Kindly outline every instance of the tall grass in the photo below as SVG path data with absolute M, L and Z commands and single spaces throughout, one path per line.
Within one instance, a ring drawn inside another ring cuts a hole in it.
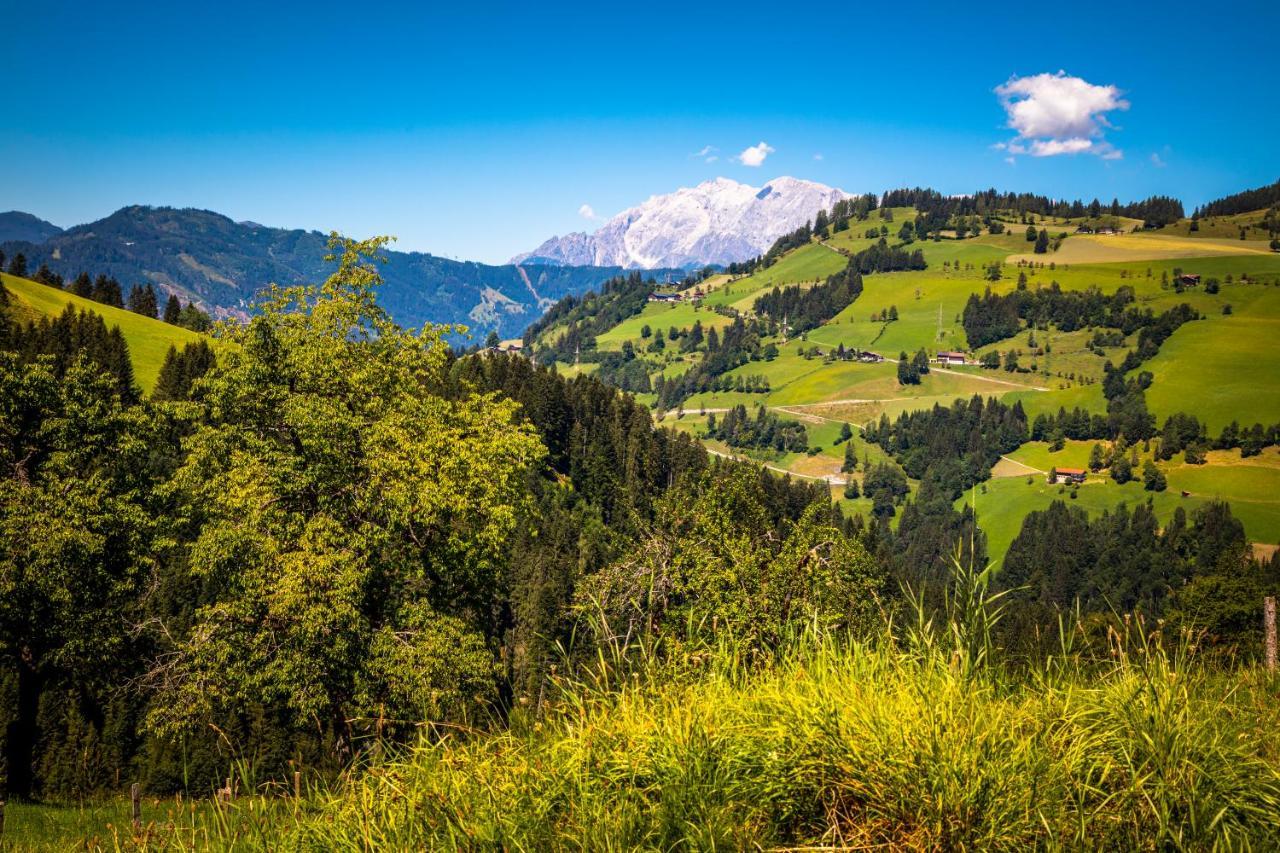
M 615 644 L 601 652 L 595 666 L 560 687 L 539 717 L 518 718 L 501 733 L 440 736 L 404 753 L 352 768 L 337 785 L 315 785 L 299 802 L 267 794 L 204 807 L 171 824 L 150 825 L 138 839 L 114 830 L 98 849 L 201 848 L 293 850 L 476 849 L 546 850 L 807 848 L 937 850 L 1273 850 L 1280 835 L 1280 687 L 1263 673 L 1200 666 L 1189 635 L 1170 641 L 1137 620 L 1117 619 L 1101 655 L 1078 645 L 1085 631 L 1062 626 L 1060 652 L 1036 666 L 1007 670 L 992 652 L 991 630 L 1000 617 L 1000 599 L 987 591 L 988 573 L 957 568 L 954 588 L 932 612 L 921 603 L 908 630 L 862 641 L 810 626 L 764 657 L 717 632 L 708 644 L 664 650 Z
M 1067 657 L 1014 679 L 995 666 L 967 667 L 945 643 L 898 645 L 887 638 L 865 643 L 809 631 L 760 668 L 725 647 L 673 677 L 654 667 L 602 685 L 583 682 L 571 685 L 543 718 L 498 734 L 433 743 L 351 774 L 344 784 L 312 795 L 294 811 L 227 815 L 214 838 L 276 849 L 532 849 L 731 848 L 793 846 L 924 849 L 1266 849 L 1280 837 L 1280 761 L 1275 751 L 1276 688 L 1260 675 L 1213 673 L 1132 626 L 1115 634 L 1112 658 L 1099 668 Z

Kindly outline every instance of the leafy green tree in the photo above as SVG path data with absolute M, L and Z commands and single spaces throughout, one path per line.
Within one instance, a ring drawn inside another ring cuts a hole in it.
M 860 497 L 860 491 L 858 481 L 854 478 L 850 477 L 844 489 L 843 494 L 846 499 L 856 499 Z
M 518 421 L 515 403 L 450 387 L 448 327 L 401 330 L 374 302 L 379 274 L 370 261 L 386 240 L 352 241 L 334 236 L 330 240 L 339 268 L 321 287 L 271 288 L 247 325 L 220 328 L 227 345 L 202 384 L 203 405 L 171 487 L 182 516 L 200 526 L 187 556 L 191 575 L 208 591 L 190 629 L 150 675 L 160 693 L 149 720 L 162 733 L 199 726 L 226 710 L 260 702 L 287 710 L 298 726 L 322 726 L 341 743 L 374 720 L 448 719 L 464 716 L 495 696 L 497 663 L 486 642 L 493 591 L 501 586 L 502 556 L 526 493 L 527 476 L 545 451 L 531 427 Z
M 1025 238 L 1027 242 L 1035 242 L 1038 238 L 1038 232 L 1034 225 L 1028 225 L 1025 234 Z
M 1132 478 L 1132 465 L 1128 457 L 1122 454 L 1117 454 L 1112 461 L 1110 468 L 1111 476 L 1114 481 L 1119 484 L 1123 484 L 1129 482 Z
M 495 349 L 499 347 L 501 340 L 496 329 L 490 331 L 486 337 L 484 346 L 488 349 Z

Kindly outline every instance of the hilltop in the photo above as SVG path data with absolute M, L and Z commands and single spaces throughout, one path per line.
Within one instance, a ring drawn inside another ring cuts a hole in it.
M 323 280 L 333 265 L 325 260 L 327 236 L 315 231 L 274 228 L 248 222 L 237 222 L 213 211 L 130 205 L 98 221 L 47 233 L 29 228 L 25 239 L 0 243 L 6 256 L 24 253 L 32 269 L 42 263 L 68 279 L 85 270 L 113 276 L 127 286 L 148 281 L 219 316 L 246 316 L 255 294 L 270 283 L 289 285 Z M 402 325 L 415 326 L 426 322 L 464 324 L 481 336 L 490 329 L 508 337 L 516 335 L 559 298 L 587 290 L 621 271 L 619 267 L 568 267 L 534 264 L 497 266 L 452 260 L 422 253 L 386 251 L 380 302 Z

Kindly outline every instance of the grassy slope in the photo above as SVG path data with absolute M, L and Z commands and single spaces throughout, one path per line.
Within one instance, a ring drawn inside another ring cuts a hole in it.
M 15 304 L 15 314 L 24 320 L 42 316 L 55 316 L 62 313 L 68 303 L 79 309 L 101 314 L 108 327 L 119 326 L 127 341 L 138 384 L 149 394 L 154 385 L 169 347 L 173 345 L 180 347 L 201 337 L 198 333 L 137 314 L 78 297 L 64 291 L 5 274 L 1 277 Z

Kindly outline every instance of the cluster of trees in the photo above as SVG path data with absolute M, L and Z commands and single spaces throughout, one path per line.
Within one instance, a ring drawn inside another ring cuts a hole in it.
M 897 378 L 900 385 L 914 385 L 920 383 L 921 377 L 929 373 L 929 358 L 927 352 L 922 348 L 911 358 L 904 350 L 900 353 L 897 365 Z
M 936 403 L 932 409 L 904 413 L 893 422 L 884 414 L 878 422 L 869 426 L 865 434 L 868 441 L 877 444 L 898 461 L 912 479 L 924 479 L 931 466 L 941 462 L 956 462 L 957 466 L 946 471 L 945 491 L 953 498 L 969 487 L 989 477 L 991 468 L 1001 456 L 1014 450 L 1027 440 L 1028 422 L 1020 403 L 1009 406 L 993 398 L 985 401 L 977 395 L 968 400 L 956 400 L 949 408 Z
M 1258 602 L 1280 582 L 1275 562 L 1249 570 L 1249 545 L 1242 526 L 1225 503 L 1211 502 L 1196 509 L 1190 516 L 1179 506 L 1166 526 L 1160 524 L 1151 507 L 1144 502 L 1131 510 L 1122 506 L 1091 519 L 1086 511 L 1057 500 L 1048 509 L 1030 513 L 1010 547 L 996 581 L 1011 597 L 1010 621 L 1003 628 L 1008 642 L 1029 642 L 1034 625 L 1052 629 L 1058 612 L 1079 607 L 1083 614 L 1142 613 L 1153 618 L 1180 618 L 1207 627 L 1214 642 L 1237 642 L 1256 631 Z
M 885 239 L 881 238 L 877 243 L 852 255 L 849 260 L 847 271 L 864 275 L 880 272 L 915 270 L 922 270 L 928 268 L 921 249 L 911 251 L 895 246 L 889 246 Z
M 1018 289 L 1007 294 L 995 294 L 988 288 L 982 296 L 970 294 L 962 314 L 962 321 L 970 346 L 979 347 L 1012 337 L 1022 329 L 1022 321 L 1034 328 L 1046 328 L 1051 324 L 1065 332 L 1091 327 L 1116 328 L 1124 335 L 1131 334 L 1139 328 L 1153 322 L 1154 316 L 1150 310 L 1142 311 L 1132 307 L 1136 299 L 1131 286 L 1121 286 L 1110 297 L 1095 286 L 1084 290 L 1063 290 L 1057 282 L 1032 290 L 1025 287 L 1025 279 L 1021 279 Z
M 135 402 L 141 393 L 136 384 L 128 346 L 118 326 L 108 327 L 100 315 L 86 311 L 78 311 L 70 304 L 55 318 L 44 317 L 28 323 L 15 323 L 7 316 L 11 297 L 0 283 L 0 350 L 11 352 L 22 366 L 41 362 L 55 379 L 64 378 L 71 367 L 81 361 L 87 361 L 110 377 L 116 392 L 127 402 Z
M 172 344 L 167 352 L 151 396 L 152 401 L 168 401 L 189 399 L 194 382 L 204 376 L 217 362 L 212 346 L 203 338 L 194 342 L 186 343 L 181 350 Z
M 784 419 L 769 411 L 762 405 L 758 407 L 754 417 L 749 415 L 745 406 L 739 404 L 723 414 L 718 422 L 714 413 L 708 416 L 706 437 L 724 442 L 732 447 L 746 449 L 769 449 L 779 452 L 804 452 L 809 448 L 807 431 L 804 425 L 794 420 Z
M 753 306 L 756 313 L 780 322 L 784 321 L 791 334 L 798 334 L 816 328 L 837 315 L 861 295 L 863 288 L 862 275 L 848 267 L 842 271 L 828 277 L 824 283 L 807 288 L 795 285 L 780 289 L 776 287 L 769 293 L 758 298 Z

